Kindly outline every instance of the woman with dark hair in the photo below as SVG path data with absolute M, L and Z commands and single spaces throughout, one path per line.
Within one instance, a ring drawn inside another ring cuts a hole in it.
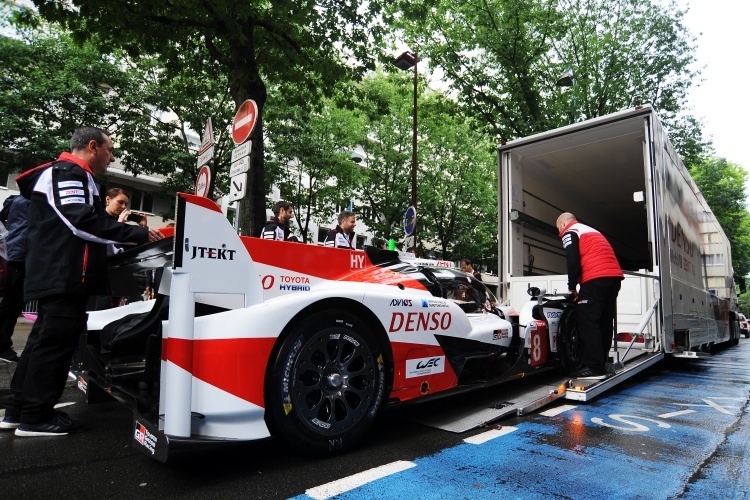
M 115 187 L 106 191 L 105 196 L 105 210 L 108 215 L 119 222 L 125 222 L 132 219 L 127 218 L 132 214 L 135 216 L 140 216 L 140 221 L 137 222 L 141 226 L 147 226 L 147 219 L 145 214 L 135 214 L 127 208 L 129 201 L 129 196 L 123 189 Z

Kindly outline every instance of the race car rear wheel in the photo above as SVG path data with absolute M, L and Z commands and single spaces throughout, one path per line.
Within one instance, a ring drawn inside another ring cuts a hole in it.
M 575 311 L 574 307 L 569 307 L 564 312 L 560 320 L 557 340 L 559 356 L 565 371 L 568 372 L 574 371 L 580 368 L 582 360 L 583 347 L 575 316 Z
M 365 323 L 349 313 L 331 310 L 318 313 L 297 324 L 284 338 L 270 368 L 266 386 L 266 420 L 273 435 L 281 438 L 303 453 L 317 455 L 335 454 L 356 444 L 369 429 L 382 406 L 385 396 L 385 371 L 382 351 L 376 339 Z

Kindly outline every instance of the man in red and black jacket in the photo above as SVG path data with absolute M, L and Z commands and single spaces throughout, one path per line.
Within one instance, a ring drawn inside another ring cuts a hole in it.
M 612 343 L 614 322 L 616 313 L 616 301 L 624 276 L 611 245 L 599 231 L 578 222 L 572 213 L 562 213 L 557 220 L 557 227 L 566 253 L 567 263 L 569 293 L 576 302 L 576 319 L 582 342 L 582 368 L 570 376 L 582 380 L 605 379 L 605 363 Z M 575 290 L 580 283 L 580 291 Z
M 161 233 L 151 228 L 119 223 L 106 215 L 94 176 L 103 174 L 114 159 L 112 140 L 105 130 L 90 127 L 76 129 L 71 140 L 71 153 L 63 152 L 57 160 L 21 174 L 16 180 L 23 196 L 30 200 L 28 218 L 28 250 L 26 258 L 25 301 L 38 300 L 38 315 L 11 382 L 12 396 L 0 429 L 15 429 L 16 436 L 51 436 L 64 435 L 79 429 L 83 424 L 54 409 L 63 391 L 72 356 L 81 333 L 86 329 L 86 305 L 89 294 L 106 294 L 106 257 L 110 248 L 142 244 L 162 239 Z
M 348 210 L 343 210 L 338 216 L 338 225 L 328 233 L 324 241 L 324 246 L 328 247 L 356 249 L 354 229 L 356 225 L 356 218 L 354 213 Z

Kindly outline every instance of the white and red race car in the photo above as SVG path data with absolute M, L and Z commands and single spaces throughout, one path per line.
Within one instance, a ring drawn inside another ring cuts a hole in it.
M 110 259 L 111 282 L 125 285 L 136 270 L 158 269 L 161 276 L 157 299 L 90 313 L 87 331 L 81 342 L 78 385 L 93 403 L 113 396 L 134 408 L 134 446 L 162 461 L 184 450 L 224 442 L 276 436 L 303 453 L 325 455 L 348 449 L 362 439 L 384 406 L 494 384 L 532 372 L 575 363 L 575 349 L 558 347 L 557 320 L 551 325 L 540 312 L 505 317 L 495 306 L 495 298 L 481 282 L 453 268 L 418 266 L 399 260 L 399 253 L 373 248 L 357 251 L 238 236 L 219 208 L 210 200 L 186 194 L 178 194 L 174 237 L 122 253 Z

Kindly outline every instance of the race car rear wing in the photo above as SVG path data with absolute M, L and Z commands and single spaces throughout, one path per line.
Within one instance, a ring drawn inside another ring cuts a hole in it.
M 175 438 L 189 437 L 191 430 L 191 407 L 192 375 L 178 361 L 191 359 L 194 334 L 196 294 L 231 294 L 244 297 L 242 303 L 246 308 L 263 302 L 263 290 L 257 266 L 253 261 L 243 239 L 238 235 L 221 210 L 212 200 L 179 192 L 177 196 L 174 237 L 133 249 L 110 258 L 108 263 L 112 292 L 124 296 L 132 294 L 133 274 L 148 269 L 165 268 L 159 291 L 170 295 L 168 322 L 162 323 L 162 363 L 160 386 L 170 388 L 160 394 L 159 414 L 163 416 L 163 432 Z
M 262 289 L 255 266 L 241 239 L 217 205 L 208 199 L 178 192 L 176 211 L 174 237 L 137 247 L 112 256 L 108 260 L 108 272 L 111 294 L 120 297 L 136 296 L 142 293 L 141 284 L 133 276 L 147 270 L 170 268 L 172 274 L 191 273 L 189 289 L 193 293 L 243 294 L 245 307 L 262 301 Z M 171 295 L 169 280 L 164 292 Z

